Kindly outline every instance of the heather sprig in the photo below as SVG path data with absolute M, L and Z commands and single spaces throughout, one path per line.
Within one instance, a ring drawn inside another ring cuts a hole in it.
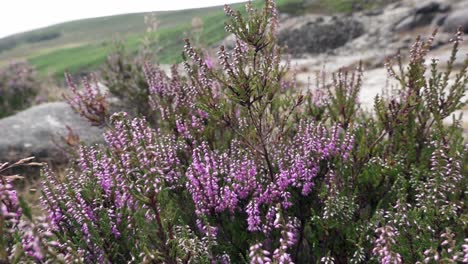
M 79 113 L 83 117 L 87 119 L 91 124 L 97 126 L 101 126 L 106 125 L 109 117 L 109 106 L 106 100 L 106 95 L 102 93 L 96 79 L 90 78 L 84 78 L 82 82 L 83 86 L 83 91 L 79 91 L 76 83 L 72 80 L 72 76 L 68 74 L 65 74 L 66 80 L 72 94 L 73 95 L 63 95 L 64 98 L 75 112 Z
M 361 62 L 355 70 L 349 72 L 347 69 L 340 69 L 337 73 L 333 75 L 331 87 L 328 90 L 328 99 L 329 97 L 328 111 L 330 114 L 331 120 L 338 123 L 345 129 L 354 123 L 353 119 L 359 117 L 357 113 L 359 106 L 358 97 L 362 83 L 362 78 L 363 72 L 362 65 Z
M 42 163 L 33 162 L 34 157 L 28 157 L 13 163 L 1 163 L 0 168 L 0 262 L 11 263 L 17 263 L 24 259 L 36 262 L 56 261 L 58 263 L 63 263 L 56 249 L 58 245 L 54 235 L 50 231 L 50 227 L 47 221 L 42 218 L 32 218 L 31 209 L 17 192 L 16 182 L 25 178 L 19 175 L 7 175 L 6 173 L 10 172 L 14 169 L 19 167 L 42 166 Z
M 464 263 L 467 261 L 466 250 L 467 245 L 465 244 L 462 245 L 464 253 L 458 247 L 457 249 L 457 244 L 455 240 L 455 235 L 448 228 L 443 234 L 442 232 L 440 239 L 442 241 L 437 249 L 432 248 L 424 251 L 424 263 L 460 263 L 458 262 Z
M 372 253 L 378 257 L 380 263 L 387 264 L 394 263 L 396 264 L 403 263 L 402 260 L 401 255 L 393 251 L 392 247 L 396 243 L 395 236 L 397 235 L 395 229 L 389 225 L 385 225 L 387 226 L 379 227 L 376 231 L 378 238 L 375 242 L 375 246 Z
M 380 98 L 376 98 L 375 108 L 379 120 L 384 126 L 386 132 L 395 145 L 401 144 L 406 145 L 406 152 L 411 156 L 420 156 L 425 148 L 430 144 L 432 137 L 450 137 L 457 129 L 455 124 L 447 128 L 443 124 L 443 120 L 451 115 L 457 110 L 463 107 L 467 103 L 463 99 L 466 93 L 466 88 L 468 81 L 467 69 L 468 65 L 466 58 L 461 68 L 456 69 L 454 65 L 460 43 L 462 43 L 462 32 L 459 28 L 454 39 L 451 57 L 447 62 L 445 70 L 440 69 L 439 61 L 433 60 L 430 64 L 430 73 L 427 73 L 426 58 L 436 34 L 436 32 L 425 41 L 418 37 L 409 54 L 410 60 L 408 66 L 404 68 L 402 56 L 396 56 L 398 71 L 393 68 L 391 62 L 387 63 L 388 73 L 400 83 L 400 89 L 386 103 Z M 448 82 L 450 76 L 454 76 L 452 82 Z M 410 156 L 409 161 L 414 160 Z

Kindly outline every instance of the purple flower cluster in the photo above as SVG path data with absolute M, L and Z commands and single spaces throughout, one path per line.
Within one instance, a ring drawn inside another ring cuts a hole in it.
M 387 226 L 380 227 L 375 230 L 378 235 L 378 239 L 375 240 L 375 245 L 372 253 L 378 257 L 380 263 L 385 264 L 398 264 L 403 263 L 400 254 L 396 253 L 397 252 L 392 251 L 392 246 L 396 244 L 395 238 L 397 235 L 396 230 L 390 225 L 385 225 Z
M 177 182 L 181 176 L 180 167 L 180 162 L 177 156 L 177 152 L 180 147 L 173 136 L 168 136 L 162 135 L 150 127 L 145 120 L 136 118 L 131 121 L 127 120 L 125 114 L 121 114 L 112 116 L 114 128 L 105 134 L 106 143 L 111 147 L 114 155 L 113 159 L 120 161 L 122 165 L 120 173 L 140 182 L 141 180 L 141 187 L 159 189 L 163 183 L 173 184 Z M 134 170 L 138 167 L 138 171 Z
M 248 230 L 268 233 L 273 229 L 277 203 L 281 204 L 282 208 L 286 209 L 292 206 L 291 193 L 293 189 L 298 189 L 303 196 L 308 196 L 313 188 L 315 178 L 319 172 L 322 163 L 335 159 L 346 160 L 353 146 L 353 138 L 349 133 L 345 133 L 337 127 L 330 129 L 311 123 L 302 123 L 293 141 L 284 151 L 280 151 L 276 158 L 279 172 L 270 177 L 263 168 L 263 164 L 257 164 L 254 158 L 238 150 L 235 142 L 228 153 L 218 153 L 209 149 L 208 143 L 203 143 L 193 151 L 192 162 L 187 171 L 186 175 L 188 180 L 187 187 L 191 194 L 196 207 L 197 216 L 212 215 L 225 211 L 233 213 L 237 210 L 243 211 L 247 213 Z M 328 167 L 329 174 L 333 174 L 333 169 Z M 240 206 L 240 200 L 244 206 Z
M 300 124 L 297 135 L 293 138 L 292 146 L 286 149 L 286 158 L 279 162 L 280 172 L 278 176 L 278 187 L 281 192 L 285 192 L 289 186 L 300 188 L 302 195 L 307 196 L 311 191 L 314 185 L 314 179 L 318 174 L 321 161 L 330 161 L 334 158 L 339 158 L 346 162 L 354 144 L 354 137 L 348 132 L 343 132 L 337 125 L 330 129 L 317 125 L 312 122 Z M 329 168 L 329 175 L 334 175 L 333 168 Z M 334 181 L 334 177 L 329 177 Z
M 290 264 L 294 263 L 291 256 L 287 251 L 294 246 L 297 242 L 297 230 L 298 224 L 295 218 L 286 218 L 278 211 L 275 215 L 275 219 L 273 224 L 273 228 L 280 231 L 280 237 L 278 243 L 278 248 L 274 249 L 272 252 L 265 247 L 263 243 L 256 243 L 250 247 L 249 256 L 251 260 L 251 263 L 279 263 Z M 270 240 L 268 244 L 272 244 Z
M 249 250 L 250 263 L 253 264 L 264 264 L 271 263 L 270 252 L 267 250 L 263 249 L 263 244 L 261 243 L 257 243 L 253 245 L 252 245 Z
M 297 228 L 298 224 L 293 220 L 295 219 L 290 219 L 286 222 L 282 216 L 278 212 L 274 223 L 274 227 L 281 230 L 281 237 L 279 241 L 279 247 L 273 251 L 273 259 L 280 263 L 293 263 L 291 255 L 288 253 L 288 249 L 294 246 L 297 242 Z
M 206 112 L 198 108 L 195 103 L 198 96 L 202 91 L 215 91 L 211 89 L 214 84 L 206 78 L 206 73 L 208 67 L 197 54 L 196 57 L 200 62 L 204 70 L 199 73 L 198 81 L 192 80 L 192 83 L 183 82 L 177 70 L 177 66 L 173 66 L 171 70 L 171 77 L 168 77 L 164 71 L 150 64 L 145 64 L 145 73 L 149 88 L 149 101 L 152 109 L 159 112 L 161 120 L 172 125 L 175 131 L 185 139 L 194 140 L 194 135 L 202 133 L 208 116 Z M 196 53 L 192 50 L 189 54 L 195 56 Z
M 442 241 L 437 249 L 432 248 L 424 251 L 423 255 L 425 256 L 424 263 L 431 263 L 432 260 L 438 263 L 440 262 L 445 263 L 468 263 L 468 245 L 466 244 L 462 244 L 462 249 L 460 252 L 456 246 L 455 234 L 454 234 L 448 229 L 443 233 L 441 234 L 440 238 Z M 465 243 L 468 241 L 468 239 L 464 239 Z
M 44 218 L 40 217 L 41 218 L 36 219 L 37 223 L 33 223 L 28 221 L 21 221 L 19 227 L 21 231 L 21 243 L 26 254 L 36 262 L 43 262 L 46 258 L 46 254 L 54 251 L 54 249 L 58 247 L 59 243 L 53 239 L 53 233 L 52 233 L 49 225 Z
M 283 149 L 283 156 L 276 157 L 279 170 L 272 181 L 265 181 L 269 184 L 262 184 L 263 188 L 252 200 L 247 209 L 249 224 L 249 231 L 262 230 L 267 233 L 272 222 L 270 221 L 271 217 L 265 217 L 266 222 L 262 228 L 260 225 L 260 207 L 263 205 L 270 207 L 280 203 L 283 209 L 287 209 L 293 205 L 291 198 L 293 189 L 298 189 L 303 196 L 308 196 L 315 184 L 314 181 L 320 170 L 320 165 L 324 160 L 326 164 L 331 160 L 336 158 L 346 160 L 352 148 L 353 142 L 353 137 L 347 133 L 342 133 L 338 127 L 328 129 L 311 122 L 301 124 L 296 135 L 293 139 L 291 145 Z M 329 175 L 333 175 L 333 168 L 327 167 Z
M 149 97 L 151 107 L 156 111 L 160 111 L 161 120 L 166 120 L 172 116 L 176 115 L 177 109 L 190 107 L 193 103 L 193 99 L 195 92 L 192 87 L 186 85 L 182 82 L 176 66 L 171 67 L 171 77 L 168 77 L 165 72 L 157 67 L 147 63 L 144 68 L 146 79 L 148 83 L 150 96 Z
M 257 185 L 256 177 L 257 169 L 254 163 L 249 157 L 238 152 L 230 156 L 225 153 L 218 154 L 210 150 L 206 142 L 194 149 L 192 157 L 192 162 L 186 173 L 187 181 L 187 187 L 197 208 L 196 213 L 199 215 L 207 215 L 221 212 L 226 210 L 232 213 L 239 208 L 238 205 L 239 200 L 245 199 L 256 189 Z
M 70 171 L 67 175 L 66 180 L 60 180 L 48 170 L 45 171 L 46 180 L 43 185 L 44 195 L 42 203 L 48 212 L 48 219 L 51 223 L 53 230 L 58 233 L 71 233 L 82 237 L 82 244 L 78 251 L 82 250 L 84 259 L 90 261 L 97 261 L 106 259 L 107 250 L 104 246 L 105 239 L 119 239 L 123 232 L 134 235 L 140 231 L 135 225 L 138 214 L 144 214 L 149 223 L 154 222 L 157 212 L 150 208 L 148 199 L 155 193 L 159 193 L 163 188 L 172 188 L 177 185 L 181 176 L 180 167 L 180 162 L 177 156 L 178 146 L 173 138 L 161 135 L 149 126 L 147 122 L 142 119 L 127 120 L 126 113 L 112 116 L 112 127 L 105 135 L 105 139 L 110 148 L 105 152 L 95 147 L 79 147 L 78 172 Z M 89 193 L 90 184 L 94 185 L 93 192 Z M 66 250 L 68 241 L 63 246 Z M 106 228 L 101 227 L 104 222 Z
M 20 207 L 19 208 L 18 197 L 16 191 L 13 186 L 10 180 L 4 178 L 0 174 L 0 218 L 7 222 L 11 224 L 17 224 L 20 217 L 21 217 L 22 211 Z
M 89 261 L 104 259 L 104 250 L 101 248 L 93 235 L 99 230 L 99 215 L 107 210 L 102 205 L 99 194 L 95 200 L 88 196 L 83 191 L 89 182 L 89 178 L 93 177 L 90 170 L 86 170 L 91 161 L 96 162 L 96 168 L 100 164 L 96 158 L 96 152 L 94 148 L 89 148 L 81 147 L 79 153 L 81 158 L 79 166 L 83 169 L 82 173 L 69 172 L 65 181 L 59 179 L 53 173 L 46 169 L 45 174 L 48 181 L 43 183 L 44 196 L 42 198 L 42 203 L 44 208 L 48 213 L 47 217 L 53 231 L 57 233 L 72 233 L 83 239 L 83 243 L 82 247 L 87 249 L 83 257 Z M 110 223 L 111 227 L 115 223 L 115 219 L 111 219 Z M 64 249 L 68 248 L 66 243 L 60 246 Z M 97 189 L 98 195 L 102 190 Z
M 449 196 L 455 193 L 460 183 L 463 179 L 461 161 L 460 157 L 454 157 L 448 154 L 449 148 L 447 145 L 436 144 L 436 148 L 433 152 L 430 160 L 431 164 L 431 172 L 426 181 L 421 184 L 416 195 L 417 206 L 426 211 L 432 208 L 437 208 L 447 215 L 456 215 L 459 210 L 464 206 L 460 201 L 450 201 Z M 457 156 L 461 155 L 457 153 Z

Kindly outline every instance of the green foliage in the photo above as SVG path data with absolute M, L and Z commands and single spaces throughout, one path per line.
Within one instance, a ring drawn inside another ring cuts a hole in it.
M 144 64 L 154 60 L 154 55 L 150 54 L 144 54 L 140 53 L 136 57 L 128 53 L 122 43 L 117 43 L 113 53 L 109 55 L 105 63 L 101 68 L 101 76 L 103 79 L 103 83 L 109 90 L 109 92 L 121 100 L 127 107 L 126 111 L 133 112 L 133 114 L 140 114 L 148 118 L 151 118 L 151 110 L 148 99 L 149 97 L 149 88 L 144 73 Z

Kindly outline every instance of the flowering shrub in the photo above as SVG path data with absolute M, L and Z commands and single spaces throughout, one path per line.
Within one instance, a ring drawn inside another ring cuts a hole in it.
M 145 16 L 145 23 L 147 26 L 147 31 L 138 50 L 137 54 L 133 54 L 125 48 L 124 43 L 117 41 L 111 53 L 107 58 L 100 70 L 103 84 L 108 88 L 110 93 L 117 98 L 122 101 L 125 110 L 133 115 L 143 115 L 149 120 L 156 121 L 153 116 L 153 112 L 149 106 L 149 86 L 144 73 L 144 69 L 145 63 L 154 61 L 158 52 L 158 37 L 155 33 L 159 26 L 159 22 L 155 13 Z
M 19 110 L 22 110 L 31 105 L 39 92 L 40 84 L 37 80 L 35 71 L 31 66 L 24 62 L 15 62 L 17 63 L 12 63 L 0 69 L 0 118 L 10 115 Z
M 225 28 L 237 36 L 236 46 L 230 54 L 221 46 L 218 55 L 219 68 L 186 41 L 184 67 L 188 75 L 182 76 L 175 65 L 170 76 L 155 66 L 146 63 L 144 71 L 148 84 L 148 104 L 155 119 L 133 118 L 124 113 L 111 115 L 97 106 L 105 105 L 93 84 L 70 100 L 72 107 L 92 122 L 99 120 L 108 127 L 104 146 L 81 146 L 77 163 L 72 164 L 64 179 L 46 168 L 44 172 L 42 204 L 48 218 L 43 222 L 32 219 L 23 226 L 15 226 L 19 235 L 8 244 L 7 262 L 16 260 L 77 262 L 177 263 L 414 263 L 466 261 L 466 234 L 467 214 L 464 204 L 467 151 L 458 121 L 446 126 L 442 121 L 464 105 L 462 99 L 466 91 L 468 59 L 458 72 L 452 67 L 461 35 L 454 40 L 454 54 L 443 73 L 434 60 L 428 76 L 424 59 L 432 41 L 417 40 L 411 51 L 409 65 L 405 68 L 400 59 L 398 72 L 388 62 L 389 73 L 400 81 L 401 89 L 390 97 L 376 97 L 374 116 L 364 113 L 357 102 L 363 70 L 340 70 L 329 84 L 321 83 L 320 90 L 303 92 L 297 89 L 293 80 L 287 79 L 288 65 L 281 63 L 281 48 L 276 45 L 277 12 L 273 1 L 267 1 L 263 10 L 256 10 L 248 3 L 246 17 L 226 6 L 225 10 L 230 19 Z
M 134 116 L 137 114 L 143 115 L 149 119 L 152 118 L 152 112 L 148 100 L 148 84 L 145 78 L 144 71 L 144 65 L 147 60 L 154 60 L 155 55 L 150 53 L 149 54 L 145 53 L 146 49 L 145 48 L 135 56 L 126 50 L 123 44 L 117 42 L 115 49 L 107 58 L 105 63 L 101 68 L 100 74 L 102 77 L 102 81 L 105 86 L 108 87 L 110 93 L 123 102 L 124 108 Z

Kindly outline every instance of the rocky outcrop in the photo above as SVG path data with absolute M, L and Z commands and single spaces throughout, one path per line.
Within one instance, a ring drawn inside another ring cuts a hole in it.
M 71 128 L 74 134 L 78 135 L 80 140 L 87 143 L 93 143 L 103 141 L 102 129 L 90 126 L 88 122 L 72 111 L 72 109 L 65 103 L 59 102 L 38 105 L 9 117 L 0 120 L 0 161 L 12 161 L 31 156 L 35 156 L 38 161 L 52 161 L 56 164 L 66 162 L 66 156 L 62 148 L 64 143 L 62 137 L 68 138 L 69 134 L 67 126 Z M 76 140 L 79 138 L 75 137 L 70 140 Z
M 360 53 L 374 50 L 379 53 L 379 57 L 392 54 L 399 49 L 407 49 L 417 35 L 428 36 L 438 27 L 444 29 L 439 31 L 434 48 L 447 44 L 458 26 L 462 25 L 467 33 L 468 24 L 468 0 L 381 0 L 369 1 L 365 0 L 357 2 L 376 7 L 348 14 L 338 14 L 331 16 L 314 12 L 310 7 L 319 4 L 315 1 L 306 1 L 303 5 L 308 6 L 311 13 L 300 16 L 288 16 L 281 19 L 279 31 L 279 41 L 281 45 L 288 47 L 288 51 L 296 58 L 305 58 L 309 56 L 315 57 L 322 54 L 328 56 L 340 56 L 352 53 Z M 229 50 L 235 46 L 235 37 L 231 35 L 221 43 Z
M 436 1 L 429 1 L 427 2 L 423 2 L 419 4 L 410 12 L 409 16 L 405 17 L 395 25 L 395 31 L 400 32 L 414 29 L 415 28 L 432 24 L 433 21 L 437 18 L 438 21 L 445 19 L 445 15 L 440 15 L 450 11 L 450 6 Z
M 310 21 L 299 27 L 292 30 L 283 30 L 280 32 L 279 39 L 280 44 L 288 47 L 289 52 L 294 55 L 299 55 L 305 53 L 321 53 L 335 49 L 344 45 L 349 41 L 363 34 L 364 32 L 364 25 L 351 17 L 334 17 L 320 17 L 313 21 Z

